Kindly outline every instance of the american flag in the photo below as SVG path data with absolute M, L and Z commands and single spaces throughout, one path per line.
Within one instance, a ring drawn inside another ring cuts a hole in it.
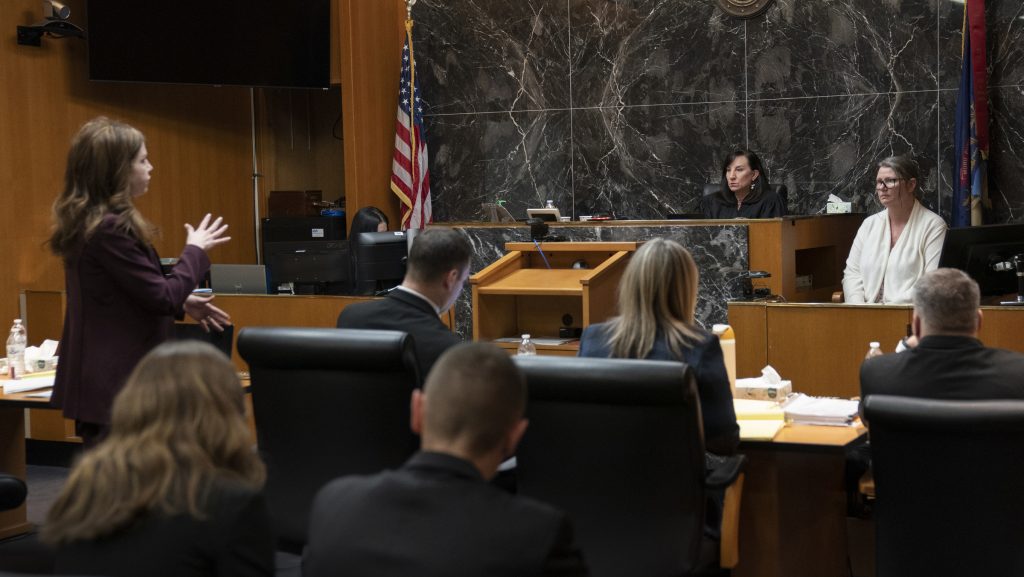
M 402 204 L 402 229 L 420 229 L 432 221 L 432 213 L 428 166 L 428 153 L 422 114 L 422 104 L 411 45 L 411 29 L 407 33 L 402 55 L 402 65 L 399 88 L 399 99 L 397 111 L 395 144 L 391 189 L 399 198 Z

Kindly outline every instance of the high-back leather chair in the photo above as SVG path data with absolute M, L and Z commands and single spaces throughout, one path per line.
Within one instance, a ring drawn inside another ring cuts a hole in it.
M 1024 567 L 1024 400 L 967 401 L 922 399 L 872 394 L 864 400 L 864 413 L 869 423 L 876 498 L 876 564 L 878 577 L 986 575 L 1020 575 Z
M 418 437 L 410 431 L 409 410 L 411 392 L 421 384 L 411 337 L 404 332 L 342 329 L 246 327 L 240 331 L 237 345 L 241 356 L 249 364 L 253 405 L 259 450 L 269 470 L 265 490 L 280 549 L 295 552 L 305 543 L 311 503 L 316 492 L 331 479 L 348 474 L 372 474 L 388 468 L 398 468 L 418 447 Z
M 519 493 L 547 502 L 567 512 L 574 523 L 576 536 L 593 577 L 640 575 L 647 577 L 688 575 L 702 565 L 718 566 L 717 545 L 702 538 L 705 519 L 705 457 L 699 404 L 691 370 L 679 362 L 584 358 L 516 356 L 515 361 L 528 381 L 529 396 L 526 413 L 530 423 L 517 452 L 517 485 Z

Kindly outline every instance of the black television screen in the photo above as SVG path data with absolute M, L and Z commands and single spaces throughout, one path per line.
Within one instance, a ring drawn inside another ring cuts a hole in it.
M 89 53 L 89 74 L 91 80 L 310 88 L 327 88 L 330 83 L 330 0 L 180 0 L 140 3 L 135 0 L 90 0 L 87 4 L 87 33 Z
M 361 232 L 354 240 L 354 254 L 356 261 L 356 294 L 372 294 L 392 288 L 401 283 L 405 275 L 407 255 L 407 235 L 400 231 L 388 231 L 386 232 Z
M 939 266 L 957 268 L 967 273 L 979 284 L 982 295 L 1004 295 L 1018 292 L 1017 278 L 1012 262 L 1014 255 L 1024 254 L 1024 224 L 1005 224 L 948 229 L 946 234 L 940 259 Z

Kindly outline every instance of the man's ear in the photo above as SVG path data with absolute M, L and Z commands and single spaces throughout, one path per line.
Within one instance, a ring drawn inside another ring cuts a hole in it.
M 518 445 L 528 427 L 528 419 L 522 418 L 517 422 L 509 432 L 506 438 L 505 454 L 506 458 L 513 456 L 515 453 Z
M 460 270 L 457 268 L 449 270 L 444 277 L 444 288 L 449 291 L 450 291 L 455 284 L 458 283 L 460 275 Z
M 411 396 L 410 403 L 410 427 L 413 432 L 418 435 L 422 435 L 423 415 L 423 411 L 425 399 L 421 389 L 414 389 Z
M 977 321 L 976 332 L 980 332 L 982 326 L 983 316 L 982 310 L 979 308 L 977 312 Z
M 912 334 L 919 339 L 921 338 L 921 319 L 915 311 L 912 316 L 912 321 L 911 325 L 912 329 Z

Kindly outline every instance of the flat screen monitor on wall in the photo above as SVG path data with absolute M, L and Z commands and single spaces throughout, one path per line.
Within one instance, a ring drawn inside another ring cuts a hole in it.
M 330 83 L 330 0 L 178 0 L 140 3 L 136 0 L 88 0 L 87 20 L 90 80 L 308 88 L 327 88 Z
M 940 267 L 949 267 L 961 269 L 973 278 L 979 284 L 982 295 L 1006 295 L 1018 292 L 1017 276 L 1011 261 L 1015 255 L 1024 254 L 1024 224 L 1003 224 L 949 229 L 946 234 L 939 264 Z

